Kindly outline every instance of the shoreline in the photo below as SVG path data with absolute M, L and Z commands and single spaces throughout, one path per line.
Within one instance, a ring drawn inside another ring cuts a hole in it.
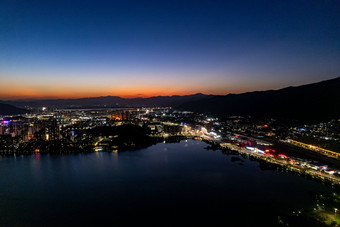
M 333 186 L 336 186 L 340 190 L 340 180 L 331 175 L 329 176 L 316 171 L 312 171 L 308 169 L 299 167 L 295 165 L 287 163 L 287 160 L 278 160 L 270 157 L 255 153 L 248 152 L 247 150 L 240 148 L 238 146 L 230 144 L 213 142 L 202 138 L 202 141 L 212 146 L 211 150 L 221 150 L 219 151 L 224 152 L 228 151 L 230 155 L 231 154 L 238 154 L 242 156 L 242 158 L 244 154 L 247 159 L 253 158 L 260 163 L 261 161 L 267 164 L 271 164 L 286 170 L 290 172 L 298 174 L 299 176 L 306 177 L 320 181 L 323 183 L 329 183 Z
M 218 150 L 225 154 L 229 154 L 240 155 L 244 158 L 250 159 L 254 159 L 260 163 L 266 163 L 299 175 L 299 176 L 306 177 L 316 180 L 323 183 L 330 183 L 332 187 L 333 185 L 340 189 L 340 180 L 331 175 L 327 175 L 319 171 L 312 171 L 306 168 L 302 168 L 299 166 L 289 163 L 288 160 L 276 159 L 256 153 L 252 153 L 235 145 L 220 142 L 212 141 L 206 139 L 201 137 L 197 137 L 201 141 L 212 146 L 205 148 L 211 150 Z M 57 151 L 42 151 L 38 152 L 32 151 L 0 151 L 0 156 L 5 157 L 20 155 L 49 154 L 50 155 L 57 154 L 55 155 L 66 154 L 77 154 L 94 153 L 99 151 L 95 149 L 96 145 L 90 148 L 92 149 L 80 149 Z M 192 139 L 196 138 L 193 136 L 184 136 L 180 135 L 182 136 L 154 137 L 152 138 L 157 139 L 153 143 L 143 144 L 147 146 L 143 146 L 137 147 L 133 146 L 125 147 L 120 149 L 118 148 L 113 150 L 111 149 L 104 149 L 100 152 L 117 152 L 134 151 L 145 148 L 160 143 L 176 143 L 183 140 Z

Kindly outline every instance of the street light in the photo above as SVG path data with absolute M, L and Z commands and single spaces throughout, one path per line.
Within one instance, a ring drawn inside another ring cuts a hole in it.
M 336 217 L 336 212 L 339 210 L 336 208 L 334 208 L 335 215 Z

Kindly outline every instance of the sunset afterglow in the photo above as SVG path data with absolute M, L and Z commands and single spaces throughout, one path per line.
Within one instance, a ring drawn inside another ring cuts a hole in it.
M 178 95 L 198 93 L 213 94 L 239 93 L 256 90 L 277 89 L 287 86 L 299 85 L 338 77 L 340 72 L 340 63 L 338 18 L 339 5 L 332 1 L 319 1 L 300 3 L 275 1 L 254 3 L 230 2 L 198 3 L 194 1 L 148 2 L 142 3 L 137 1 L 130 4 L 102 2 L 95 4 L 90 1 L 75 2 L 59 1 L 53 3 L 42 1 L 36 4 L 11 1 L 0 5 L 0 70 L 1 84 L 0 99 L 35 98 L 65 98 L 115 95 L 125 97 L 145 97 L 157 95 Z

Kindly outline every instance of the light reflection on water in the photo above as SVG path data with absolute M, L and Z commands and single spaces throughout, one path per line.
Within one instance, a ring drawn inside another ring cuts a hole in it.
M 130 224 L 135 221 L 157 224 L 178 224 L 179 220 L 183 220 L 182 224 L 198 225 L 203 224 L 209 225 L 228 222 L 237 223 L 241 220 L 245 223 L 254 224 L 272 220 L 278 212 L 288 212 L 299 209 L 312 203 L 310 192 L 317 191 L 330 191 L 330 189 L 317 182 L 301 178 L 291 173 L 261 170 L 257 161 L 244 160 L 243 165 L 230 159 L 236 155 L 224 155 L 219 151 L 204 150 L 206 143 L 190 140 L 177 143 L 161 143 L 142 150 L 122 152 L 96 152 L 88 154 L 50 155 L 35 154 L 30 156 L 0 158 L 0 225 L 24 225 L 28 223 L 35 225 L 96 225 L 110 222 Z M 247 219 L 243 218 L 247 213 Z

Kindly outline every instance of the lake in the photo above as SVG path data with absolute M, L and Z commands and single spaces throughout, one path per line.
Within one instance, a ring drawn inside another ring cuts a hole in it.
M 116 225 L 147 225 L 151 226 L 188 225 L 228 225 L 239 226 L 260 224 L 264 226 L 273 226 L 277 221 L 277 216 L 308 208 L 315 204 L 313 193 L 319 192 L 328 193 L 334 190 L 319 182 L 304 178 L 285 171 L 267 170 L 259 169 L 259 162 L 246 159 L 236 155 L 226 155 L 219 151 L 205 150 L 207 144 L 193 140 L 176 143 L 161 143 L 141 150 L 116 153 L 100 152 L 69 155 L 41 155 L 1 157 L 0 162 L 0 226 L 15 226 L 30 225 L 39 226 Z M 239 157 L 242 161 L 234 158 Z

